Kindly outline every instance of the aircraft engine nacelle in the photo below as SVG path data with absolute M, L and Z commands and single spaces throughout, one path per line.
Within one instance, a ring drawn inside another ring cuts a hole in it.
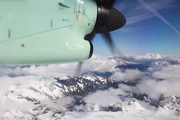
M 96 3 L 92 0 L 45 0 L 16 0 L 12 1 L 0 1 L 0 64 L 24 64 L 53 64 L 58 63 L 77 62 L 85 60 L 91 57 L 93 49 L 92 44 L 88 41 L 84 40 L 84 36 L 91 32 L 94 28 L 96 22 L 97 12 L 97 7 Z

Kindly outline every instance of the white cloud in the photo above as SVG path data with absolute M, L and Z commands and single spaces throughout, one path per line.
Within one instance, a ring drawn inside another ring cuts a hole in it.
M 136 86 L 140 93 L 145 93 L 147 94 L 152 98 L 158 99 L 160 96 L 160 94 L 162 94 L 166 97 L 168 97 L 172 95 L 179 96 L 180 96 L 180 92 L 179 94 L 180 88 L 180 81 L 179 81 L 176 79 L 167 79 L 162 81 L 158 81 L 154 79 L 147 79 L 143 80 Z
M 124 81 L 128 80 L 129 81 L 130 80 L 131 81 L 140 79 L 142 75 L 142 73 L 138 70 L 127 69 L 126 71 L 125 69 L 125 72 L 118 71 L 113 74 L 110 78 L 111 79 L 115 81 Z
M 0 70 L 0 74 L 1 76 L 6 75 L 23 76 L 32 75 L 36 76 L 49 77 L 61 75 L 74 75 L 75 71 L 76 66 L 77 68 L 77 63 L 72 63 L 68 64 L 61 64 L 53 65 L 55 64 L 51 65 L 43 65 L 37 66 L 33 65 L 29 67 L 21 67 L 23 68 L 19 67 L 21 66 L 13 68 L 5 67 L 1 67 Z
M 168 65 L 170 66 L 165 66 L 161 67 L 158 71 L 151 71 L 152 73 L 147 76 L 142 76 L 140 79 L 140 81 L 136 86 L 132 87 L 125 85 L 119 85 L 120 88 L 127 91 L 131 91 L 137 93 L 141 93 L 141 94 L 145 93 L 151 97 L 151 98 L 158 99 L 162 93 L 165 97 L 172 96 L 170 95 L 180 96 L 180 65 Z
M 168 65 L 170 66 L 166 66 L 160 69 L 162 70 L 158 71 L 157 71 L 152 74 L 152 78 L 153 77 L 157 79 L 180 79 L 180 65 Z
M 78 63 L 69 63 L 67 64 L 59 64 L 43 65 L 37 66 L 33 65 L 29 67 L 13 66 L 15 67 L 1 66 L 0 69 L 0 76 L 6 76 L 4 75 L 13 76 L 25 76 L 30 75 L 39 76 L 43 78 L 46 77 L 46 78 L 50 78 L 58 76 L 73 76 L 76 74 L 76 70 L 78 65 Z M 84 62 L 82 67 L 82 71 L 86 72 L 89 71 L 96 71 L 101 72 L 114 71 L 115 69 L 114 67 L 117 63 L 114 59 L 108 60 L 108 58 L 103 56 L 99 56 L 93 55 L 94 56 L 90 59 Z
M 137 54 L 129 55 L 123 55 L 119 57 L 125 59 L 129 61 L 140 62 L 149 62 L 153 63 L 151 62 L 155 62 L 158 61 L 156 62 L 163 61 L 164 63 L 167 62 L 165 63 L 169 62 L 173 64 L 180 64 L 180 57 L 178 56 L 163 56 L 159 54 L 148 54 L 150 53 L 143 55 L 135 55 Z
M 104 73 L 104 72 L 108 72 L 108 71 L 110 72 L 115 71 L 115 67 L 117 64 L 117 62 L 113 59 L 108 59 L 107 57 L 96 55 L 92 55 L 94 56 L 90 59 L 84 62 L 83 69 L 83 71 L 96 71 Z
M 161 59 L 162 58 L 160 54 L 148 54 L 144 55 L 132 55 L 131 58 L 137 60 L 154 60 Z
M 110 88 L 110 89 L 103 91 L 98 91 L 90 95 L 89 95 L 83 99 L 87 102 L 97 104 L 101 106 L 113 104 L 119 102 L 120 100 L 118 96 L 119 95 L 125 95 L 127 94 L 120 89 L 116 89 Z

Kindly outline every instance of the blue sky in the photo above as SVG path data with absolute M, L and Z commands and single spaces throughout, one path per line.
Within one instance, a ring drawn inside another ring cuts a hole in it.
M 112 37 L 118 48 L 122 53 L 126 55 L 137 54 L 143 55 L 144 54 L 151 53 L 155 54 L 157 53 L 163 55 L 180 55 L 180 1 L 178 0 L 117 0 L 116 4 L 113 6 L 125 15 L 127 21 L 126 25 L 122 28 L 118 30 L 111 32 Z M 107 46 L 103 40 L 100 35 L 96 35 L 96 36 L 93 41 L 94 49 L 94 54 L 99 55 L 108 55 L 111 53 L 110 52 Z

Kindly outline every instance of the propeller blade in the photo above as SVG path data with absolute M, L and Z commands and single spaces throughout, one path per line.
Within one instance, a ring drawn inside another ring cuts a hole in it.
M 87 40 L 91 42 L 93 39 L 95 35 L 96 34 L 91 33 L 89 35 L 88 33 L 85 37 L 85 40 Z
M 111 37 L 110 33 L 106 33 L 101 35 L 105 38 L 107 45 L 108 45 L 110 50 L 111 50 L 112 54 L 123 55 L 121 52 L 114 43 Z M 123 60 L 127 60 L 126 61 L 128 60 L 124 58 Z
M 110 49 L 113 54 L 114 54 L 115 50 L 114 52 L 114 45 L 109 32 L 102 34 L 106 41 L 106 42 Z
M 76 70 L 76 74 L 74 75 L 79 76 L 81 75 L 81 73 L 83 62 L 79 62 L 77 67 Z

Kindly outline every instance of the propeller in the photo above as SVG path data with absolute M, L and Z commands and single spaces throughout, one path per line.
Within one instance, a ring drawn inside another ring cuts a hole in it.
M 85 40 L 89 40 L 87 41 L 92 42 L 93 39 L 96 34 L 102 34 L 112 53 L 114 54 L 116 49 L 116 52 L 120 53 L 113 42 L 112 38 L 111 37 L 110 32 L 118 29 L 124 26 L 126 22 L 126 20 L 122 13 L 117 10 L 118 9 L 113 8 L 113 6 L 116 1 L 117 0 L 96 0 L 97 5 L 98 7 L 97 12 L 97 18 L 95 26 L 93 30 L 89 35 L 88 33 L 85 37 Z M 77 70 L 80 70 L 76 73 L 80 74 L 81 69 L 83 62 L 80 62 Z

